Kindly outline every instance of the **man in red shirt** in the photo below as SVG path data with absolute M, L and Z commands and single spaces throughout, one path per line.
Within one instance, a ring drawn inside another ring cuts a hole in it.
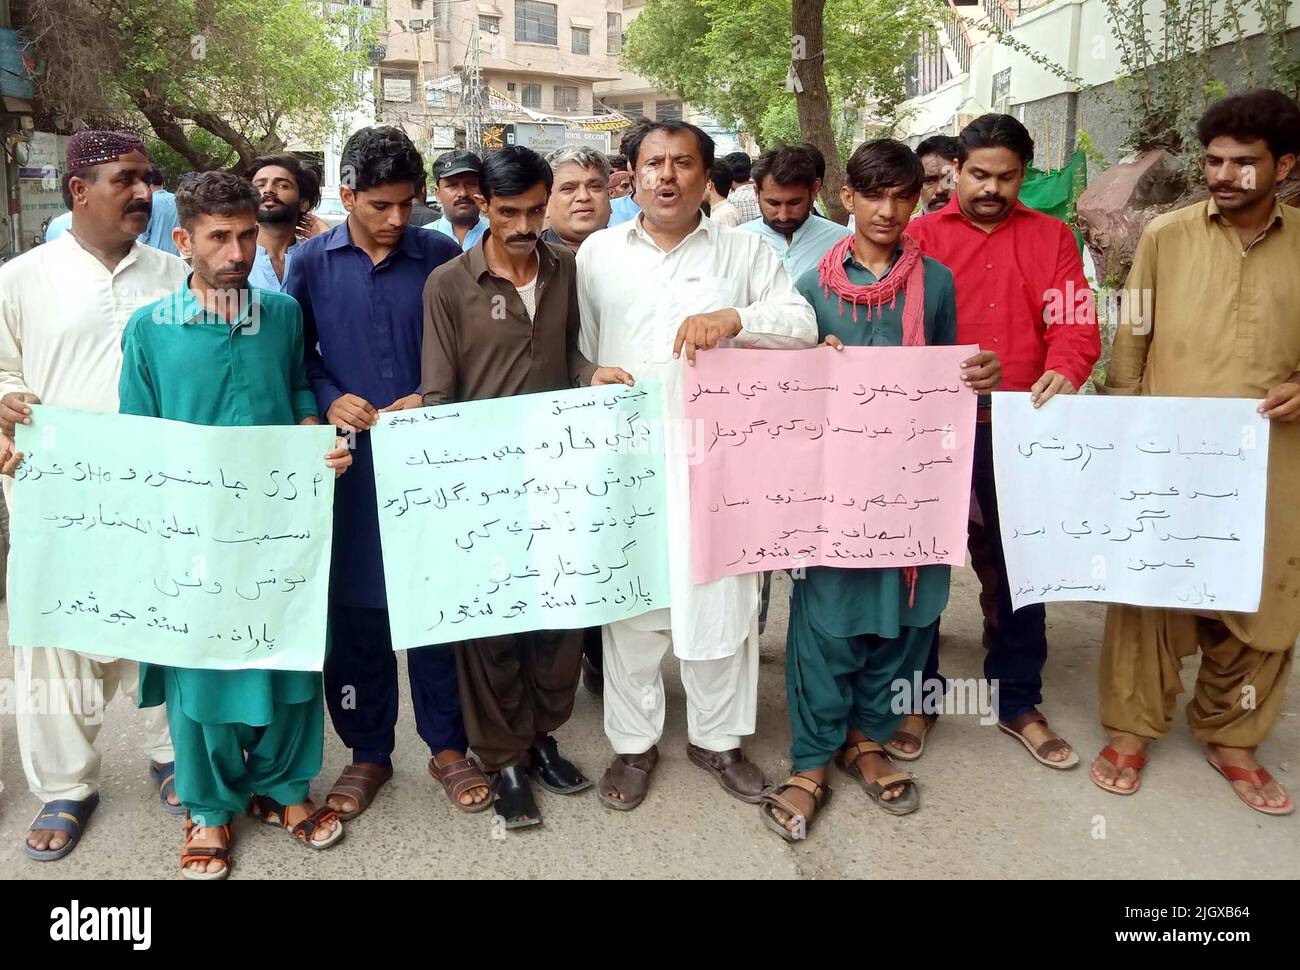
M 955 276 L 959 343 L 978 343 L 982 349 L 995 352 L 1003 364 L 1002 390 L 1030 392 L 1038 408 L 1056 394 L 1075 394 L 1088 380 L 1101 351 L 1093 297 L 1086 280 L 1076 239 L 1064 221 L 1031 210 L 1018 200 L 1035 145 L 1024 125 L 1009 115 L 988 114 L 976 119 L 961 133 L 956 195 L 943 209 L 911 224 L 907 230 L 920 244 L 924 253 L 946 265 Z M 1045 608 L 1041 603 L 1012 610 L 1000 533 L 994 478 L 990 408 L 979 408 L 973 477 L 974 509 L 981 517 L 997 577 L 997 623 L 985 662 L 985 676 L 993 685 L 1000 729 L 1020 740 L 1038 761 L 1051 768 L 1073 768 L 1080 760 L 1070 745 L 1054 733 L 1036 707 L 1041 701 L 1041 672 L 1046 659 Z M 917 712 L 905 720 L 891 745 L 916 755 L 937 712 Z M 937 640 L 925 673 L 926 680 L 938 679 Z

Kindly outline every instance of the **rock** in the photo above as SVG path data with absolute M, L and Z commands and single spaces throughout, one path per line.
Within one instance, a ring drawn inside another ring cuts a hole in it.
M 1113 166 L 1089 184 L 1076 205 L 1078 224 L 1092 253 L 1101 281 L 1121 282 L 1128 272 L 1141 234 L 1148 222 L 1162 211 L 1167 211 L 1187 190 L 1186 180 L 1179 168 L 1177 158 L 1162 148 L 1141 153 L 1132 161 Z

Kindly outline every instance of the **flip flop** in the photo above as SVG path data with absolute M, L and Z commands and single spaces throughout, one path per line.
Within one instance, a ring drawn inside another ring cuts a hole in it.
M 90 817 L 99 803 L 99 794 L 95 792 L 82 801 L 62 799 L 45 803 L 27 831 L 41 830 L 62 832 L 69 836 L 68 841 L 56 850 L 36 850 L 23 838 L 23 844 L 27 855 L 34 860 L 44 862 L 56 861 L 69 854 L 77 846 Z
M 1274 780 L 1270 773 L 1262 767 L 1254 771 L 1237 766 L 1220 764 L 1210 757 L 1206 759 L 1228 782 L 1243 781 L 1249 783 L 1258 789 Z M 1287 804 L 1281 807 L 1259 806 L 1250 803 L 1241 792 L 1232 785 L 1232 790 L 1242 802 L 1252 809 L 1263 814 L 1275 816 L 1291 815 L 1295 809 L 1294 800 L 1287 794 Z
M 1119 769 L 1130 768 L 1137 772 L 1134 785 L 1131 789 L 1123 789 L 1099 779 L 1094 772 L 1090 772 L 1090 777 L 1094 784 L 1106 791 L 1125 796 L 1134 794 L 1141 788 L 1141 772 L 1149 760 L 1145 753 L 1135 755 L 1122 753 L 1109 744 L 1102 749 L 1099 756 Z
M 151 761 L 149 767 L 149 776 L 159 789 L 159 796 L 162 806 L 167 813 L 174 816 L 183 816 L 186 810 L 182 804 L 172 805 L 168 800 L 169 795 L 175 794 L 175 762 L 159 763 Z

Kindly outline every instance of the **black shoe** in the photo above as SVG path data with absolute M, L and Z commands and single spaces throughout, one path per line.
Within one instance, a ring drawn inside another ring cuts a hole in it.
M 529 749 L 529 773 L 535 776 L 541 785 L 548 791 L 558 794 L 575 794 L 591 788 L 593 784 L 569 761 L 559 754 L 557 744 L 554 738 L 548 735 Z
M 507 830 L 529 827 L 542 824 L 542 817 L 534 799 L 527 773 L 524 768 L 517 766 L 500 769 L 496 777 L 494 787 L 496 795 L 493 806 L 495 814 L 503 816 Z
M 603 697 L 603 673 L 584 655 L 582 659 L 582 684 L 592 694 L 597 697 Z

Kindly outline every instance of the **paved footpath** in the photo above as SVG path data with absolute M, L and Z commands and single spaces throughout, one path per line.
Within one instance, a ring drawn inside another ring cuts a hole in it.
M 590 792 L 573 798 L 538 792 L 545 825 L 494 840 L 489 813 L 469 815 L 453 810 L 425 771 L 426 756 L 415 733 L 404 686 L 395 777 L 367 814 L 348 824 L 346 840 L 326 853 L 311 852 L 277 831 L 242 818 L 235 825 L 236 878 L 536 877 L 777 878 L 895 877 L 1294 878 L 1300 871 L 1300 816 L 1267 818 L 1243 806 L 1206 762 L 1179 712 L 1171 737 L 1155 746 L 1140 794 L 1125 799 L 1101 791 L 1089 781 L 1087 765 L 1105 740 L 1096 718 L 1096 680 L 1103 607 L 1075 604 L 1049 607 L 1045 713 L 1079 749 L 1084 763 L 1067 773 L 1041 767 L 1015 742 L 970 714 L 941 718 L 922 760 L 913 764 L 923 798 L 921 811 L 904 818 L 888 817 L 840 773 L 835 798 L 803 844 L 787 845 L 762 827 L 755 807 L 734 801 L 685 757 L 684 695 L 673 663 L 665 665 L 670 703 L 661 760 L 648 800 L 632 814 L 606 810 Z M 69 878 L 176 878 L 181 838 L 180 823 L 160 810 L 138 751 L 140 715 L 118 699 L 109 705 L 101 738 L 104 752 L 102 802 L 75 854 L 55 864 L 27 860 L 19 841 L 39 806 L 26 788 L 19 761 L 13 714 L 0 714 L 3 754 L 0 763 L 0 879 Z M 788 585 L 777 578 L 768 628 L 763 638 L 757 734 L 749 753 L 774 781 L 789 770 L 783 659 Z M 979 677 L 982 658 L 973 573 L 956 569 L 952 601 L 943 621 L 943 670 L 948 677 Z M 1300 796 L 1300 674 L 1295 674 L 1280 722 L 1260 752 L 1266 767 Z M 594 778 L 609 758 L 598 700 L 581 690 L 573 719 L 559 734 L 564 750 Z M 326 724 L 326 765 L 312 792 L 319 798 L 345 763 L 346 752 Z M 12 653 L 0 648 L 0 678 L 11 693 Z M 1187 687 L 1195 671 L 1194 660 L 1183 671 Z

